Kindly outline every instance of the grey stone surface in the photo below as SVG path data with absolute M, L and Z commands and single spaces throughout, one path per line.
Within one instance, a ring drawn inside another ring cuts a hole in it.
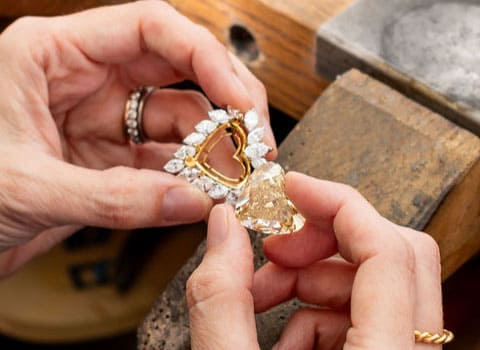
M 177 350 L 190 349 L 190 343 L 188 313 L 185 295 L 185 286 L 188 278 L 202 260 L 205 250 L 205 242 L 203 242 L 194 254 L 176 275 L 156 302 L 138 332 L 138 350 Z M 298 300 L 293 300 L 256 316 L 258 338 L 261 349 L 271 349 L 278 339 L 281 331 L 291 315 L 299 305 Z M 263 236 L 251 232 L 250 236 L 255 257 L 254 261 L 256 269 L 267 261 L 263 255 L 262 244 Z
M 414 98 L 415 93 L 424 94 L 423 98 L 428 106 L 449 117 L 455 113 L 460 115 L 457 121 L 473 131 L 480 132 L 480 0 L 358 0 L 344 12 L 320 27 L 318 34 L 318 68 L 320 73 L 331 77 L 353 67 L 359 68 L 369 72 L 379 70 L 396 80 L 395 71 L 405 75 L 408 86 L 403 92 Z M 443 111 L 435 105 L 444 103 L 428 92 L 420 91 L 417 81 L 426 86 L 453 103 L 452 111 Z M 394 70 L 384 69 L 383 64 L 389 65 Z M 333 44 L 328 46 L 322 39 Z M 436 100 L 429 105 L 429 99 Z M 458 109 L 455 104 L 461 105 Z M 452 118 L 457 119 L 454 114 Z

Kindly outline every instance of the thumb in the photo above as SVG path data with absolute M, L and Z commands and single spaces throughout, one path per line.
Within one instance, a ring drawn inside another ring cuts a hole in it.
M 206 194 L 180 178 L 158 171 L 125 167 L 117 167 L 105 170 L 96 170 L 79 167 L 55 160 L 43 164 L 42 175 L 36 177 L 43 189 L 41 203 L 37 208 L 44 211 L 40 217 L 46 217 L 57 226 L 75 224 L 122 229 L 173 225 L 200 221 L 206 217 L 211 206 L 211 201 Z
M 246 231 L 237 221 L 230 206 L 226 205 L 218 205 L 211 210 L 208 229 L 206 253 L 200 266 L 196 269 L 187 282 L 187 299 L 189 310 L 192 348 L 196 350 L 203 349 L 259 349 L 256 333 L 253 298 L 251 293 L 254 269 L 253 264 L 253 255 L 248 235 Z

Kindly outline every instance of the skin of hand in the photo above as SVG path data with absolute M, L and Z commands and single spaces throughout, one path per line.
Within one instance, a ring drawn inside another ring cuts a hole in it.
M 151 142 L 140 146 L 129 144 L 123 129 L 124 108 L 129 92 L 143 85 L 164 86 L 184 80 L 194 81 L 201 87 L 212 102 L 219 106 L 230 105 L 245 111 L 255 106 L 267 127 L 266 142 L 275 149 L 275 142 L 269 125 L 266 93 L 263 85 L 204 28 L 191 22 L 163 1 L 139 1 L 129 4 L 99 8 L 67 16 L 48 18 L 30 17 L 17 20 L 0 35 L 0 90 L 2 94 L 0 101 L 0 276 L 8 274 L 36 255 L 47 250 L 82 226 L 98 226 L 122 229 L 170 225 L 199 221 L 207 216 L 212 204 L 206 195 L 177 177 L 159 171 L 198 122 L 206 117 L 211 105 L 205 96 L 197 92 L 159 89 L 150 97 L 144 111 L 144 129 Z
M 306 225 L 298 232 L 289 235 L 268 237 L 264 241 L 264 252 L 270 261 L 254 273 L 250 241 L 245 229 L 236 220 L 231 208 L 225 205 L 214 207 L 210 213 L 206 253 L 202 262 L 189 279 L 187 286 L 192 349 L 258 349 L 254 312 L 262 312 L 295 296 L 308 305 L 292 315 L 273 349 L 344 349 L 348 350 L 397 349 L 433 350 L 440 349 L 441 345 L 419 344 L 414 342 L 413 329 L 442 333 L 443 327 L 439 249 L 434 240 L 427 234 L 393 224 L 378 214 L 372 206 L 355 190 L 345 185 L 319 180 L 297 173 L 288 173 L 286 179 L 286 192 L 306 219 Z

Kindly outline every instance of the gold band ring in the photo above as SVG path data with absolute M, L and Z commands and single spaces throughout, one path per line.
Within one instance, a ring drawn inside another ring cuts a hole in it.
M 454 334 L 450 331 L 446 329 L 444 329 L 442 334 L 426 332 L 422 332 L 417 330 L 414 331 L 415 338 L 415 342 L 419 342 L 429 344 L 446 344 L 450 342 L 454 339 Z

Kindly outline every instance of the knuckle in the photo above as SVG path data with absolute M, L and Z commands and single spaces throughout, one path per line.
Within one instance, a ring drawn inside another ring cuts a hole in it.
M 392 260 L 392 263 L 402 266 L 406 269 L 407 273 L 411 275 L 415 274 L 416 268 L 416 258 L 415 251 L 411 244 L 405 239 L 400 236 L 400 234 L 395 231 L 395 239 L 389 240 L 389 245 L 387 249 L 387 253 Z
M 197 24 L 195 24 L 195 30 L 201 38 L 202 37 L 205 42 L 210 42 L 223 47 L 213 34 L 204 26 Z
M 5 34 L 20 33 L 33 33 L 37 31 L 37 28 L 44 25 L 44 18 L 32 16 L 26 16 L 20 18 L 16 20 L 5 30 Z
M 102 217 L 101 221 L 108 224 L 113 227 L 128 227 L 132 225 L 132 220 L 135 209 L 128 199 L 135 195 L 136 189 L 134 182 L 135 179 L 133 173 L 124 167 L 117 167 L 105 171 L 105 178 L 100 195 L 96 197 L 95 206 L 97 213 Z
M 44 17 L 25 16 L 18 19 L 5 29 L 0 38 L 1 47 L 6 49 L 6 54 L 12 55 L 17 64 L 22 65 L 29 64 L 32 57 L 35 61 L 42 62 L 48 48 L 52 41 L 51 21 Z
M 418 262 L 427 266 L 428 270 L 432 271 L 439 272 L 441 268 L 441 256 L 439 247 L 437 243 L 432 236 L 422 232 L 418 232 L 415 239 L 416 258 Z
M 200 267 L 188 278 L 186 285 L 186 294 L 187 302 L 190 308 L 210 298 L 215 295 L 218 291 L 218 285 L 220 278 L 219 274 L 214 270 L 206 271 L 206 269 Z
M 186 287 L 186 294 L 187 304 L 190 309 L 213 300 L 216 303 L 222 303 L 223 301 L 234 300 L 238 303 L 253 303 L 253 298 L 251 292 L 229 276 L 228 277 L 221 267 L 208 265 L 200 265 L 187 280 Z
M 168 15 L 169 12 L 173 12 L 175 11 L 172 5 L 165 1 L 149 0 L 145 0 L 140 3 L 136 2 L 129 4 L 135 10 L 139 12 L 142 19 L 142 24 L 154 25 L 157 27 L 162 24 L 158 19 L 159 14 L 162 16 Z
M 341 187 L 344 192 L 344 195 L 347 200 L 355 200 L 364 199 L 363 195 L 355 188 L 350 185 L 346 184 L 340 184 Z

